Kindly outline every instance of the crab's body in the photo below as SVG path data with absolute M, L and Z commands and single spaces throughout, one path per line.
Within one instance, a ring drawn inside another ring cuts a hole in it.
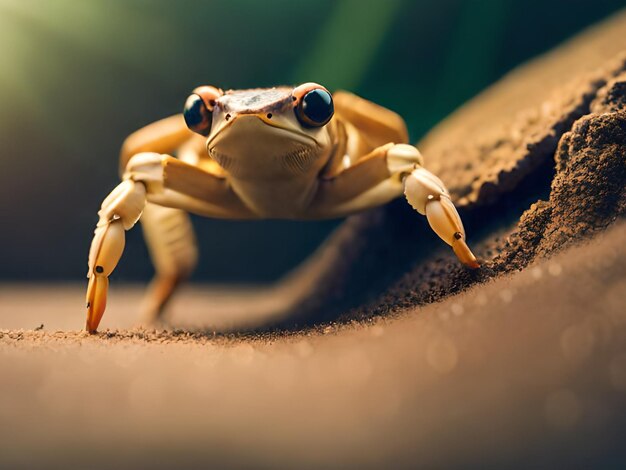
M 464 241 L 465 236 L 461 221 L 442 182 L 422 167 L 423 161 L 416 148 L 409 145 L 405 123 L 397 114 L 346 92 L 331 94 L 319 85 L 308 83 L 295 88 L 284 87 L 223 92 L 213 87 L 199 87 L 188 99 L 184 115 L 176 115 L 150 125 L 129 136 L 123 145 L 120 162 L 123 181 L 103 203 L 89 258 L 89 286 L 87 294 L 87 330 L 95 331 L 104 312 L 109 275 L 119 260 L 124 247 L 124 234 L 140 217 L 157 273 L 144 307 L 148 319 L 155 319 L 180 281 L 188 276 L 196 264 L 197 248 L 187 212 L 215 218 L 260 219 L 264 218 L 313 219 L 341 217 L 388 202 L 405 193 L 410 204 L 419 212 L 427 216 L 432 228 L 450 245 L 465 264 L 476 268 L 477 263 Z

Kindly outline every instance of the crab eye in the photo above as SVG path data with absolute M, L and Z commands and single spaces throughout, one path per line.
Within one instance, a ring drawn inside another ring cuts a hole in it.
M 200 96 L 196 94 L 192 94 L 187 99 L 184 108 L 183 114 L 185 122 L 188 128 L 194 132 L 206 136 L 210 133 L 212 122 L 212 114 Z
M 314 88 L 303 95 L 299 100 L 295 110 L 296 116 L 301 124 L 305 127 L 321 127 L 328 123 L 334 114 L 334 107 L 332 97 L 330 93 L 324 89 L 320 88 Z
M 222 90 L 211 86 L 202 86 L 195 89 L 191 95 L 187 98 L 183 112 L 184 119 L 190 130 L 199 134 L 206 136 L 210 133 L 212 122 L 212 113 L 216 102 L 223 93 Z

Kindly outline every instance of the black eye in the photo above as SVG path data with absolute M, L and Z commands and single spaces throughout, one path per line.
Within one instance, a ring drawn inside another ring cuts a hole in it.
M 212 114 L 200 96 L 196 94 L 192 94 L 187 99 L 184 108 L 183 114 L 185 122 L 189 129 L 206 137 L 210 132 L 212 123 Z
M 328 123 L 334 114 L 334 107 L 332 97 L 328 92 L 322 89 L 313 89 L 304 95 L 300 101 L 296 109 L 296 116 L 301 124 L 305 127 L 320 127 Z

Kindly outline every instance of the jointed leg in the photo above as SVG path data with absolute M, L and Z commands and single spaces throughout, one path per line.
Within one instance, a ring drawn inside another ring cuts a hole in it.
M 465 241 L 465 231 L 459 215 L 446 189 L 441 180 L 423 168 L 418 168 L 404 179 L 405 187 L 404 191 L 407 200 L 412 207 L 421 214 L 426 216 L 430 226 L 441 239 L 452 247 L 459 260 L 470 268 L 478 268 L 479 264 Z
M 148 201 L 156 202 L 161 205 L 209 215 L 230 215 L 234 217 L 246 214 L 245 206 L 238 201 L 226 182 L 209 173 L 168 156 L 154 153 L 140 153 L 130 159 L 123 180 L 103 202 L 89 256 L 86 329 L 90 332 L 95 332 L 105 310 L 109 276 L 119 261 L 124 247 L 124 231 L 133 227 L 142 214 Z M 174 286 L 195 264 L 195 244 L 188 224 L 180 219 L 180 213 L 169 212 L 164 218 L 176 225 L 171 238 L 163 234 L 153 236 L 156 258 L 161 260 L 183 254 L 179 261 L 163 261 L 163 271 L 168 274 L 159 278 L 153 299 L 156 311 L 160 309 L 171 293 Z M 220 205 L 212 204 L 206 201 L 219 201 Z M 185 249 L 181 251 L 181 246 L 189 242 Z
M 441 180 L 436 176 L 421 166 L 422 162 L 421 156 L 415 147 L 408 145 L 395 145 L 388 153 L 388 161 L 394 159 L 400 163 L 409 162 L 412 154 L 416 161 L 411 172 L 403 178 L 405 196 L 410 205 L 419 213 L 426 216 L 430 226 L 437 235 L 451 247 L 461 262 L 472 268 L 478 268 L 479 264 L 465 241 L 465 231 L 460 217 L 450 198 L 450 194 Z
M 197 262 L 197 245 L 189 217 L 184 210 L 168 208 L 148 203 L 141 218 L 144 235 L 156 273 L 144 298 L 141 310 L 144 322 L 149 323 L 155 320 L 162 312 L 165 305 L 179 284 L 189 277 Z M 198 153 L 204 149 L 204 140 L 189 131 L 181 115 L 176 115 L 153 123 L 131 134 L 124 142 L 120 156 L 121 174 L 126 173 L 130 158 L 142 152 L 152 152 L 162 154 L 168 154 L 176 151 L 178 158 L 191 164 L 196 164 L 198 160 Z
M 418 150 L 413 146 L 405 144 L 387 144 L 375 149 L 355 164 L 330 179 L 322 181 L 312 209 L 313 214 L 319 216 L 342 216 L 385 203 L 403 194 L 415 210 L 426 217 L 431 227 L 440 238 L 450 245 L 461 262 L 472 268 L 477 268 L 479 264 L 465 242 L 465 232 L 460 218 L 442 181 L 423 167 L 423 160 Z
M 125 241 L 124 231 L 132 228 L 141 215 L 146 202 L 146 189 L 143 183 L 130 180 L 125 180 L 117 186 L 103 202 L 99 213 L 99 220 L 95 230 L 89 253 L 88 268 L 87 274 L 89 281 L 86 298 L 87 315 L 86 328 L 89 332 L 95 332 L 105 310 L 108 287 L 108 277 L 117 265 L 124 249 Z
M 144 234 L 156 272 L 145 296 L 142 306 L 142 320 L 146 323 L 151 323 L 161 315 L 166 304 L 179 284 L 190 276 L 197 263 L 198 250 L 189 215 L 183 210 L 170 208 L 148 203 L 145 208 L 141 220 Z

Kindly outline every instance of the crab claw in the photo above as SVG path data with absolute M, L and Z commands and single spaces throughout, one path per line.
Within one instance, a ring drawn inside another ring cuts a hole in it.
M 465 233 L 461 219 L 455 207 L 445 186 L 440 179 L 425 169 L 420 167 L 412 171 L 404 180 L 405 195 L 410 205 L 421 214 L 426 216 L 430 226 L 437 235 L 451 247 L 461 262 L 467 266 L 474 269 L 480 266 L 476 258 L 465 241 Z
M 86 298 L 87 315 L 86 324 L 86 330 L 90 333 L 95 333 L 105 310 L 108 287 L 108 277 L 117 265 L 124 249 L 125 241 L 124 229 L 122 220 L 118 218 L 110 222 L 97 226 L 90 250 L 88 275 L 89 281 Z
M 97 328 L 100 322 L 106 307 L 106 301 L 109 282 L 107 276 L 99 277 L 94 275 L 89 278 L 87 293 L 86 297 L 87 315 L 85 330 L 92 334 L 97 333 Z
M 465 232 L 459 215 L 455 207 L 447 195 L 442 195 L 438 198 L 434 197 L 430 198 L 425 207 L 427 219 L 431 227 L 439 237 L 447 243 L 452 246 L 454 252 L 462 263 L 471 268 L 478 268 L 479 264 L 476 258 L 469 248 L 465 241 Z

